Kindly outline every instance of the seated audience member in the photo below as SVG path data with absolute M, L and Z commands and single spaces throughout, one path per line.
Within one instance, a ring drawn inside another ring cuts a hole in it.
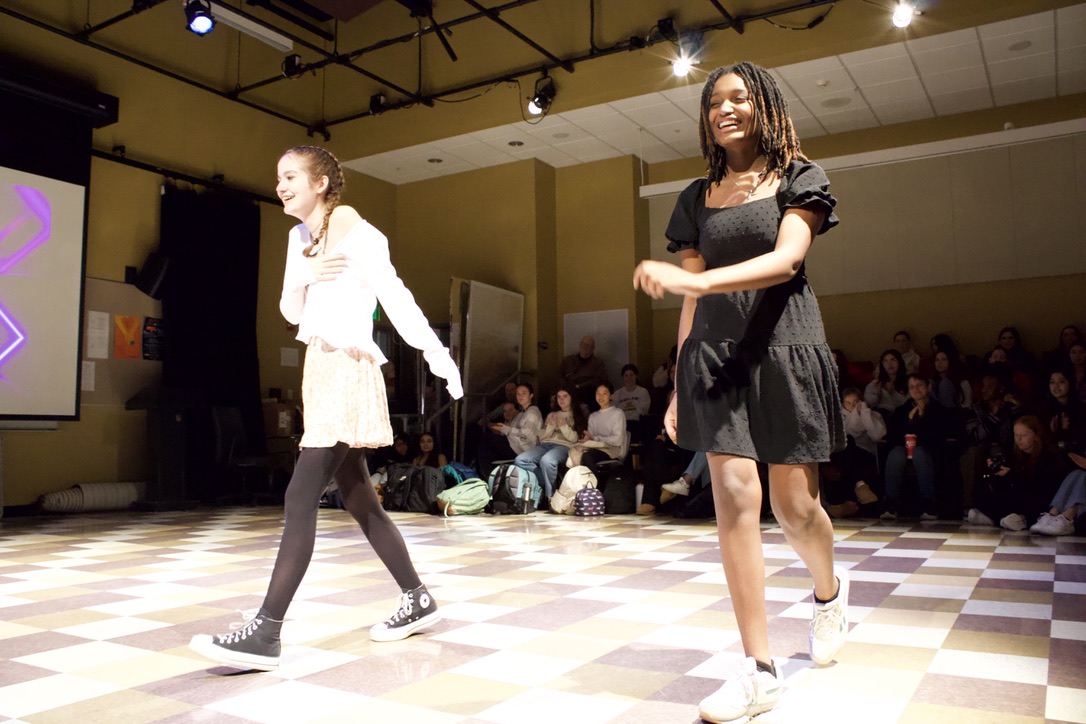
M 1073 344 L 1085 342 L 1078 327 L 1074 325 L 1067 325 L 1061 329 L 1056 347 L 1042 354 L 1042 372 L 1047 374 L 1050 370 L 1066 367 L 1069 361 L 1069 352 Z
M 1005 380 L 1008 394 L 1013 396 L 1020 407 L 1032 399 L 1033 386 L 1031 377 L 1023 372 L 1015 371 L 1009 364 L 1006 352 L 1000 345 L 990 351 L 985 362 L 990 366 L 997 366 L 1009 370 L 1010 374 L 1009 379 Z
M 908 387 L 904 361 L 897 349 L 888 349 L 881 354 L 876 377 L 866 387 L 864 391 L 864 400 L 868 408 L 876 411 L 885 418 L 889 418 L 897 408 L 904 404 L 907 399 Z
M 669 392 L 672 385 L 672 372 L 676 364 L 677 352 L 677 345 L 673 345 L 669 353 L 669 357 L 661 366 L 657 368 L 653 374 L 652 383 L 655 389 Z
M 599 409 L 589 415 L 586 433 L 569 449 L 569 465 L 586 465 L 596 474 L 598 463 L 608 459 L 617 459 L 621 453 L 626 434 L 626 418 L 622 411 L 612 406 L 611 402 L 612 390 L 610 384 L 604 383 L 597 386 L 595 396 Z
M 660 503 L 666 503 L 678 496 L 689 496 L 691 491 L 711 484 L 708 472 L 708 465 L 707 454 L 703 452 L 696 452 L 684 471 L 675 481 L 661 486 Z
M 435 440 L 433 435 L 429 433 L 422 433 L 419 437 L 417 443 L 419 454 L 414 458 L 413 463 L 416 466 L 428 466 L 437 468 L 441 468 L 448 464 L 448 458 L 436 449 Z
M 1043 418 L 1059 447 L 1066 451 L 1081 454 L 1086 450 L 1086 408 L 1071 393 L 1070 373 L 1059 370 L 1050 373 L 1048 379 L 1048 394 L 1041 407 Z
M 975 492 L 975 506 L 968 511 L 967 522 L 982 525 L 998 526 L 1013 531 L 1022 531 L 1031 525 L 1052 499 L 1059 485 L 1071 467 L 1066 456 L 1056 448 L 1048 432 L 1035 415 L 1023 415 L 1013 425 L 1014 444 L 1009 466 L 1002 456 L 986 460 L 987 473 Z
M 405 435 L 395 435 L 392 446 L 380 448 L 374 452 L 373 467 L 374 471 L 383 470 L 390 464 L 399 463 L 411 463 L 414 457 Z
M 930 354 L 922 359 L 919 366 L 919 373 L 923 375 L 930 380 L 935 376 L 934 365 L 934 358 L 937 353 L 941 351 L 945 352 L 949 356 L 962 360 L 962 355 L 956 343 L 951 336 L 945 333 L 940 333 L 933 336 L 929 342 Z
M 678 447 L 669 437 L 661 425 L 657 435 L 648 441 L 641 455 L 640 477 L 643 485 L 641 510 L 643 514 L 650 514 L 660 505 L 670 499 L 662 491 L 663 483 L 690 463 L 692 453 Z
M 581 406 L 574 403 L 571 390 L 560 386 L 555 395 L 555 408 L 548 415 L 544 422 L 539 445 L 518 454 L 515 460 L 515 465 L 536 473 L 545 495 L 549 499 L 557 488 L 557 469 L 566 461 L 569 453 L 568 449 L 581 438 L 588 426 Z
M 916 435 L 916 442 L 911 457 L 920 493 L 921 520 L 934 520 L 938 518 L 935 491 L 937 463 L 946 444 L 947 410 L 931 398 L 927 379 L 917 373 L 908 377 L 909 400 L 894 412 L 888 424 L 887 442 L 892 446 L 887 458 L 885 472 L 886 494 L 886 510 L 881 517 L 887 520 L 896 520 L 904 476 L 909 457 L 907 450 L 907 435 Z
M 648 415 L 651 404 L 650 396 L 647 389 L 638 385 L 638 368 L 632 364 L 627 364 L 622 369 L 623 386 L 618 388 L 612 396 L 612 405 L 625 413 L 627 430 L 631 433 L 632 440 L 639 442 L 645 437 L 641 432 L 641 419 Z
M 505 383 L 503 390 L 503 397 L 499 400 L 494 401 L 491 408 L 484 417 L 480 419 L 480 425 L 485 427 L 491 424 L 506 421 L 507 406 L 511 404 L 515 406 L 517 402 L 516 395 L 518 385 L 513 380 Z
M 543 420 L 539 409 L 533 404 L 534 390 L 530 384 L 522 383 L 516 388 L 517 406 L 521 409 L 511 423 L 492 423 L 481 439 L 476 457 L 476 469 L 482 478 L 486 478 L 493 469 L 495 460 L 511 460 L 521 453 L 538 445 Z
M 967 509 L 973 507 L 973 492 L 980 481 L 985 467 L 985 460 L 1011 448 L 1013 441 L 1013 422 L 1018 416 L 1019 410 L 1013 397 L 1007 395 L 1004 380 L 1010 376 L 1010 368 L 989 365 L 982 374 L 978 398 L 966 419 L 964 431 L 966 448 L 960 459 L 960 464 L 963 482 L 963 506 Z
M 878 502 L 878 497 L 869 484 L 878 480 L 877 453 L 877 444 L 883 440 L 888 431 L 881 415 L 873 412 L 864 402 L 858 389 L 850 388 L 842 393 L 842 405 L 847 443 L 845 449 L 831 454 L 830 459 L 835 475 L 826 477 L 826 510 L 834 517 L 847 517 L 857 514 L 862 506 Z
M 921 360 L 920 356 L 913 347 L 910 335 L 906 331 L 902 330 L 895 333 L 893 340 L 893 346 L 901 355 L 905 363 L 906 374 L 910 374 L 918 372 Z
M 1076 467 L 1064 479 L 1060 485 L 1047 510 L 1030 529 L 1031 533 L 1056 536 L 1073 535 L 1077 528 L 1082 529 L 1086 504 L 1086 457 L 1072 453 L 1069 457 Z
M 595 339 L 586 335 L 580 340 L 578 352 L 563 358 L 558 369 L 558 384 L 574 392 L 575 402 L 591 405 L 591 396 L 598 385 L 609 382 L 604 361 L 595 355 Z
M 1068 372 L 1072 390 L 1072 396 L 1077 398 L 1080 403 L 1086 403 L 1086 344 L 1079 342 L 1073 342 L 1068 349 Z
M 1037 368 L 1036 361 L 1032 354 L 1027 351 L 1022 344 L 1018 331 L 1015 327 L 1007 326 L 1000 330 L 997 341 L 999 346 L 1003 348 L 1007 355 L 1009 365 L 1016 371 L 1028 374 L 1034 374 Z
M 942 350 L 934 354 L 933 363 L 934 374 L 931 383 L 931 396 L 948 409 L 965 408 L 970 408 L 972 404 L 972 388 L 967 379 L 963 363 L 959 357 L 952 357 Z

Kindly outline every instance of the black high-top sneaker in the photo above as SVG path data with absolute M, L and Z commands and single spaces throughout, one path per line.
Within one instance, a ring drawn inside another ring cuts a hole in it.
M 398 610 L 388 619 L 370 628 L 370 639 L 378 642 L 401 640 L 437 622 L 441 618 L 436 604 L 424 586 L 402 593 Z
M 239 668 L 267 671 L 277 669 L 281 652 L 280 632 L 283 621 L 271 619 L 262 609 L 241 624 L 236 624 L 238 629 L 227 634 L 205 635 L 197 635 L 192 638 L 189 645 L 191 650 L 214 661 Z

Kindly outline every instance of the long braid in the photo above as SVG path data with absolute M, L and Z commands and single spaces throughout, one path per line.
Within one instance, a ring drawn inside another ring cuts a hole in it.
M 800 149 L 800 143 L 788 112 L 787 103 L 773 77 L 763 68 L 748 62 L 741 62 L 733 65 L 718 68 L 710 73 L 703 88 L 699 121 L 699 138 L 702 155 L 708 162 L 707 176 L 712 183 L 719 183 L 727 174 L 726 151 L 716 143 L 708 116 L 710 101 L 716 83 L 723 75 L 734 74 L 742 79 L 749 93 L 760 135 L 760 149 L 766 157 L 766 169 L 781 175 L 792 161 L 808 161 Z
M 302 250 L 305 257 L 315 256 L 326 237 L 332 211 L 339 205 L 345 184 L 342 168 L 337 158 L 330 152 L 320 147 L 312 146 L 298 146 L 287 150 L 283 155 L 292 155 L 300 158 L 310 180 L 317 181 L 323 176 L 328 177 L 328 186 L 324 194 L 325 211 L 319 232 L 311 237 L 310 244 Z

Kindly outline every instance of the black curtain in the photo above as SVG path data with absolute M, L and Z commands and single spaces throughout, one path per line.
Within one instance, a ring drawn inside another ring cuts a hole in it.
M 162 198 L 160 251 L 167 264 L 161 291 L 166 341 L 163 359 L 163 387 L 184 398 L 188 406 L 189 469 L 199 474 L 190 478 L 190 493 L 204 500 L 214 499 L 216 492 L 210 484 L 214 445 L 209 407 L 217 405 L 240 407 L 251 452 L 265 450 L 256 337 L 256 320 L 260 230 L 258 205 L 227 192 L 211 191 L 200 193 L 167 187 Z

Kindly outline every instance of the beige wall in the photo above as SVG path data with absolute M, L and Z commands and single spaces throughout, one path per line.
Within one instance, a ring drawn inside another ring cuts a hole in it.
M 345 199 L 390 237 L 393 260 L 433 324 L 448 322 L 449 277 L 461 276 L 526 294 L 525 367 L 538 368 L 542 383 L 550 382 L 562 349 L 561 320 L 565 313 L 621 308 L 629 309 L 632 353 L 646 380 L 674 342 L 678 310 L 652 310 L 630 285 L 631 268 L 648 253 L 648 220 L 638 189 L 643 180 L 637 159 L 627 157 L 556 169 L 532 160 L 398 187 L 351 173 Z M 288 146 L 314 142 L 301 129 L 26 25 L 0 20 L 0 35 L 6 54 L 30 58 L 121 97 L 121 122 L 95 132 L 94 147 L 106 150 L 123 143 L 131 157 L 204 178 L 222 172 L 228 185 L 271 195 L 276 155 Z M 1060 325 L 1083 320 L 1083 275 L 824 297 L 821 301 L 830 340 L 855 358 L 874 358 L 898 326 L 910 328 L 921 347 L 934 332 L 949 331 L 970 351 L 985 348 L 1003 323 L 1017 323 L 1033 350 L 1050 348 Z M 29 505 L 41 494 L 82 482 L 143 479 L 148 468 L 143 414 L 114 407 L 82 407 L 80 422 L 61 423 L 56 431 L 6 431 L 0 434 L 5 505 Z M 95 158 L 90 188 L 87 275 L 121 281 L 125 266 L 139 266 L 158 240 L 160 176 Z M 804 146 L 815 159 L 996 130 L 1008 119 L 1021 126 L 1081 117 L 1084 97 L 1080 96 L 811 140 Z M 277 309 L 287 231 L 292 223 L 276 206 L 262 205 L 258 335 L 262 387 L 300 388 L 300 369 L 279 366 L 280 348 L 295 346 Z M 369 129 L 403 133 L 432 118 L 421 109 L 403 117 L 392 113 L 352 129 L 338 129 L 330 148 L 345 158 L 381 142 L 364 140 Z M 577 78 L 597 78 L 613 97 L 646 90 L 615 59 L 578 67 Z M 647 181 L 653 183 L 698 175 L 704 167 L 699 159 L 648 167 Z M 578 84 L 569 98 L 607 100 Z

